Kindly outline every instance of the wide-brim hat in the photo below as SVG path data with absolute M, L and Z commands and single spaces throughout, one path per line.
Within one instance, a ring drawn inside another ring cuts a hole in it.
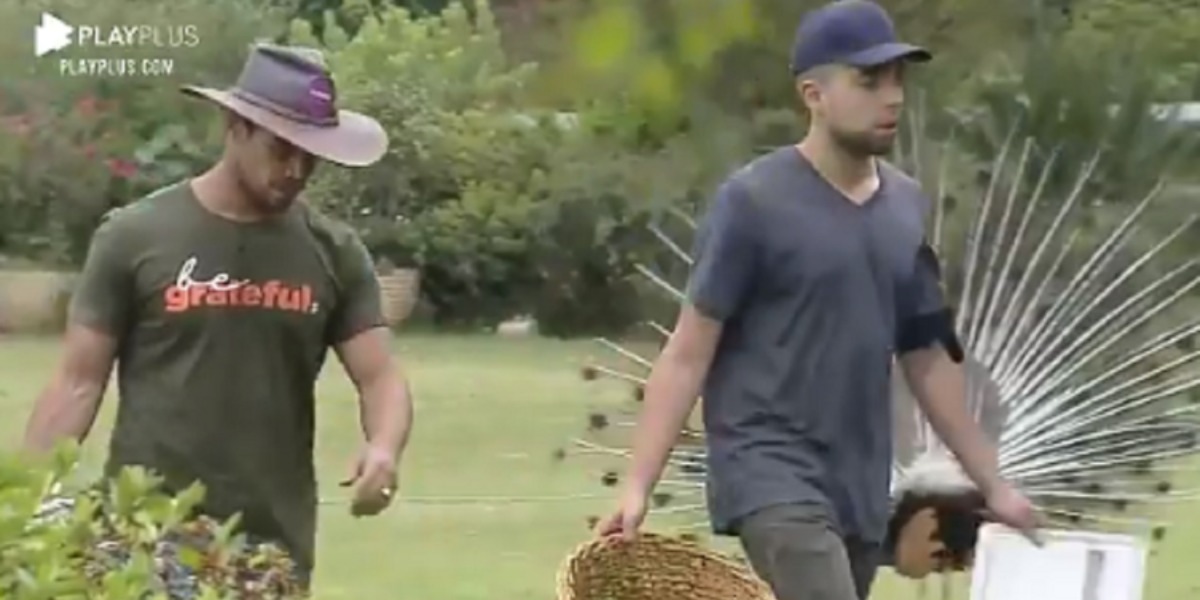
M 382 126 L 374 119 L 361 113 L 338 108 L 336 89 L 331 75 L 320 52 L 310 48 L 263 45 L 253 48 L 235 85 L 224 90 L 188 84 L 181 89 L 185 94 L 209 100 L 239 115 L 317 157 L 343 166 L 356 167 L 368 166 L 382 158 L 388 148 L 388 136 Z

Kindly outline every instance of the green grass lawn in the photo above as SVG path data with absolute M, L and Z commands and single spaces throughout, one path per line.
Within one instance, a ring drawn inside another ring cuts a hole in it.
M 343 477 L 359 441 L 355 396 L 334 360 L 320 384 L 317 457 L 325 501 L 321 515 L 316 597 L 321 599 L 492 600 L 551 600 L 554 596 L 554 572 L 565 555 L 588 535 L 586 518 L 609 508 L 608 489 L 597 483 L 607 463 L 571 456 L 564 463 L 553 460 L 554 451 L 582 432 L 590 406 L 619 406 L 628 395 L 622 387 L 582 383 L 577 368 L 588 356 L 604 352 L 588 342 L 403 335 L 396 340 L 396 351 L 411 377 L 417 402 L 415 434 L 403 464 L 401 490 L 404 500 L 380 517 L 358 520 L 349 516 L 336 482 Z M 16 446 L 30 404 L 54 364 L 57 346 L 52 340 L 3 338 L 0 349 L 0 437 Z M 1147 600 L 1200 599 L 1200 506 L 1176 508 L 1169 516 L 1177 524 L 1154 550 Z M 917 598 L 918 586 L 882 575 L 875 597 L 890 600 Z M 97 432 L 85 447 L 87 463 L 94 467 L 101 459 L 114 403 L 107 403 Z M 649 523 L 652 528 L 671 524 L 660 520 Z M 930 592 L 937 592 L 941 584 L 931 581 Z M 591 493 L 598 497 L 562 499 Z

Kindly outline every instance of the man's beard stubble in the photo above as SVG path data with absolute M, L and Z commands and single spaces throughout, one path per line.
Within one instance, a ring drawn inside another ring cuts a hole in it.
M 853 133 L 835 130 L 831 130 L 831 138 L 847 154 L 863 158 L 871 158 L 890 154 L 895 144 L 895 136 L 882 137 L 867 133 Z
M 286 197 L 282 195 L 276 196 L 271 189 L 261 190 L 252 184 L 244 172 L 238 169 L 236 174 L 238 186 L 242 191 L 248 203 L 255 211 L 265 216 L 272 216 L 284 213 L 289 209 L 294 202 L 296 194 Z

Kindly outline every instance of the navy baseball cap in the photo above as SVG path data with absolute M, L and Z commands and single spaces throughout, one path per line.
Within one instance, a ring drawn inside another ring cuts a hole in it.
M 922 62 L 932 59 L 932 54 L 924 48 L 899 41 L 892 20 L 884 8 L 869 0 L 837 0 L 807 14 L 799 25 L 792 54 L 791 70 L 794 76 L 821 65 L 840 64 L 862 68 L 874 67 L 901 59 Z

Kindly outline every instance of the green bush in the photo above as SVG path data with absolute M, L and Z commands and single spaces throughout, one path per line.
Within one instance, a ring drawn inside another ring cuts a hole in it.
M 12 456 L 0 457 L 0 596 L 8 600 L 159 600 L 288 599 L 304 597 L 291 574 L 292 564 L 283 552 L 272 546 L 248 546 L 236 532 L 237 519 L 222 523 L 192 516 L 194 507 L 202 500 L 205 491 L 198 484 L 173 497 L 160 492 L 161 480 L 141 468 L 127 468 L 105 486 L 74 487 L 76 447 L 60 449 L 50 465 L 35 465 Z
M 621 272 L 579 278 L 580 273 L 610 267 L 605 247 L 610 237 L 592 218 L 617 218 L 634 196 L 617 194 L 629 186 L 608 186 L 613 177 L 635 180 L 629 167 L 637 162 L 594 147 L 595 139 L 582 129 L 578 118 L 532 107 L 526 92 L 536 73 L 535 65 L 508 62 L 498 31 L 485 5 L 471 10 L 455 1 L 438 16 L 415 17 L 402 9 L 385 8 L 368 15 L 354 37 L 324 34 L 327 47 L 331 37 L 347 41 L 331 45 L 330 62 L 346 105 L 378 118 L 391 136 L 391 146 L 381 165 L 365 170 L 325 170 L 311 187 L 314 201 L 355 225 L 376 258 L 400 266 L 415 266 L 422 271 L 422 288 L 439 325 L 488 325 L 517 314 L 545 311 L 548 306 L 579 308 L 581 314 L 629 312 L 593 292 Z M 315 44 L 316 40 L 305 22 L 295 23 L 290 36 L 291 43 Z M 570 331 L 563 321 L 579 321 L 579 317 L 551 317 L 551 331 Z M 630 318 L 609 315 L 598 322 L 623 322 Z M 592 229 L 587 235 L 577 235 L 579 226 Z
M 368 170 L 325 169 L 312 184 L 311 198 L 331 212 L 356 225 L 375 258 L 400 266 L 416 266 L 422 270 L 422 288 L 440 323 L 492 322 L 518 311 L 522 275 L 529 272 L 531 203 L 528 180 L 551 149 L 541 127 L 521 119 L 520 96 L 533 67 L 507 64 L 490 14 L 483 8 L 472 18 L 463 5 L 456 2 L 439 16 L 415 18 L 400 8 L 385 7 L 367 15 L 354 37 L 333 35 L 327 23 L 323 37 L 349 39 L 330 48 L 329 59 L 345 104 L 377 118 L 391 136 L 390 150 L 380 164 Z M 317 44 L 306 22 L 296 21 L 289 36 L 290 43 Z

